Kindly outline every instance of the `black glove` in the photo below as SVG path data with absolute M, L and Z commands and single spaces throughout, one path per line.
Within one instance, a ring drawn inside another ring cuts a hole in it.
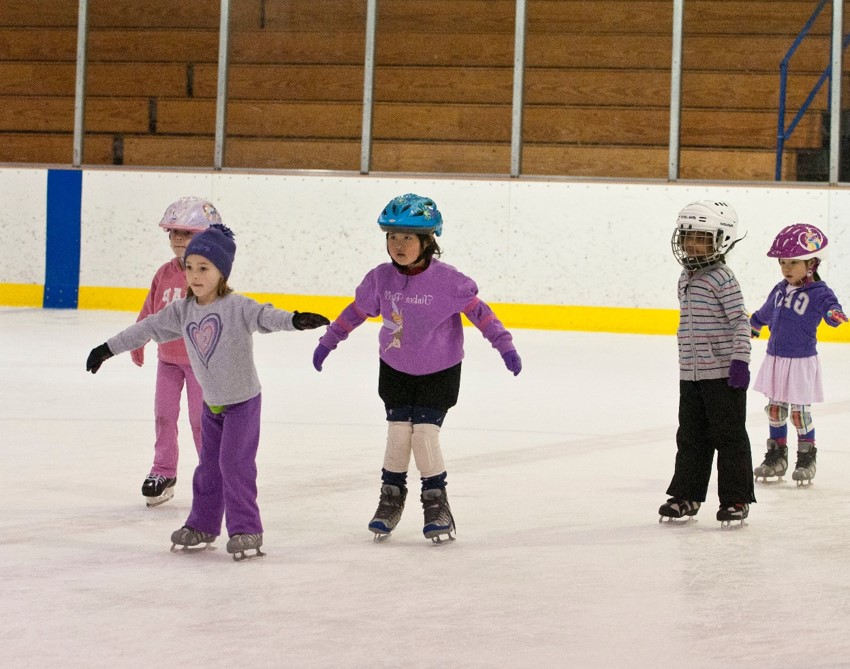
M 115 355 L 109 350 L 106 342 L 93 349 L 92 350 L 89 355 L 86 362 L 86 371 L 89 371 L 93 374 L 97 373 L 103 362 Z
M 307 330 L 329 325 L 330 321 L 322 315 L 308 312 L 300 312 L 294 311 L 292 320 L 294 327 L 298 330 Z

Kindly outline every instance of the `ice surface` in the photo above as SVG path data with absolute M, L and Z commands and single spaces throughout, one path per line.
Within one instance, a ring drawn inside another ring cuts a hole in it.
M 88 351 L 135 320 L 132 313 L 0 309 L 0 451 L 4 470 L 0 522 L 0 665 L 28 667 L 147 667 L 165 662 L 210 667 L 722 667 L 850 667 L 850 534 L 848 429 L 850 348 L 840 344 L 820 344 L 827 402 L 813 408 L 820 457 L 817 477 L 810 489 L 797 489 L 793 482 L 759 486 L 746 528 L 719 530 L 715 481 L 696 523 L 661 527 L 656 513 L 673 472 L 678 387 L 675 338 L 514 330 L 525 370 L 515 379 L 475 329 L 468 330 L 460 403 L 446 419 L 442 435 L 458 541 L 437 547 L 422 537 L 422 512 L 413 493 L 399 527 L 388 541 L 375 544 L 366 526 L 378 501 L 385 432 L 383 410 L 377 395 L 377 325 L 368 322 L 330 355 L 320 375 L 309 364 L 318 333 L 289 332 L 255 336 L 255 352 L 263 388 L 263 431 L 258 462 L 266 557 L 237 564 L 225 553 L 223 536 L 214 552 L 171 554 L 169 536 L 188 516 L 195 455 L 185 417 L 181 417 L 182 455 L 175 498 L 159 508 L 146 508 L 139 489 L 152 461 L 155 350 L 149 344 L 145 368 L 135 368 L 127 354 L 107 361 L 95 377 L 83 371 Z M 762 396 L 749 393 L 749 425 L 755 463 L 761 462 L 767 429 Z M 754 341 L 753 373 L 764 355 L 765 341 Z

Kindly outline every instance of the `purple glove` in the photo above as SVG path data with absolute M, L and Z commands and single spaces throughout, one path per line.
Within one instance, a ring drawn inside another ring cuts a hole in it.
M 320 372 L 322 371 L 322 367 L 325 360 L 332 350 L 320 343 L 314 351 L 313 358 L 313 365 L 316 370 Z
M 522 364 L 521 359 L 516 350 L 510 350 L 502 354 L 503 360 L 507 369 L 514 374 L 514 376 L 518 375 L 522 368 Z
M 738 360 L 733 359 L 730 364 L 728 381 L 727 382 L 729 387 L 745 390 L 748 388 L 750 380 L 750 373 L 748 363 Z

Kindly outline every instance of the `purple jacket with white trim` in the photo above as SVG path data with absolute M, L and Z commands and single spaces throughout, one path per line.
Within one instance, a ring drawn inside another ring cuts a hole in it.
M 790 286 L 784 278 L 773 288 L 764 305 L 751 316 L 750 323 L 754 329 L 759 330 L 766 325 L 771 329 L 766 353 L 779 357 L 796 358 L 816 356 L 817 329 L 822 319 L 830 326 L 837 327 L 840 323 L 827 317 L 827 312 L 833 309 L 841 310 L 841 306 L 832 290 L 822 281 L 816 281 L 789 291 Z

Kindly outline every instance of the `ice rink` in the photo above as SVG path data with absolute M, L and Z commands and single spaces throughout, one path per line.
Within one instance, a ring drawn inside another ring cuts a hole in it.
M 213 667 L 362 667 L 771 668 L 850 667 L 850 447 L 848 440 L 850 346 L 820 344 L 827 402 L 814 407 L 820 466 L 814 486 L 798 490 L 792 482 L 758 486 L 747 527 L 719 529 L 715 479 L 696 523 L 659 526 L 657 513 L 673 471 L 678 387 L 675 337 L 512 330 L 525 367 L 515 379 L 476 329 L 468 329 L 460 403 L 449 414 L 441 433 L 458 541 L 437 547 L 424 539 L 415 485 L 401 523 L 388 542 L 374 544 L 366 526 L 377 504 L 386 428 L 377 388 L 377 324 L 367 322 L 330 356 L 321 375 L 310 366 L 316 332 L 288 332 L 254 336 L 256 359 L 263 387 L 263 433 L 257 465 L 267 557 L 234 564 L 219 538 L 216 550 L 186 555 L 169 553 L 171 532 L 183 524 L 190 506 L 192 472 L 197 460 L 184 416 L 177 494 L 163 507 L 147 509 L 138 490 L 152 463 L 155 348 L 149 344 L 145 368 L 136 368 L 127 354 L 107 361 L 95 377 L 83 371 L 88 351 L 136 320 L 133 313 L 0 308 L 0 419 L 3 478 L 0 523 L 0 666 L 114 668 L 174 665 Z M 767 428 L 762 396 L 750 390 L 748 425 L 756 464 L 762 459 Z M 764 356 L 765 341 L 754 341 L 753 375 Z

